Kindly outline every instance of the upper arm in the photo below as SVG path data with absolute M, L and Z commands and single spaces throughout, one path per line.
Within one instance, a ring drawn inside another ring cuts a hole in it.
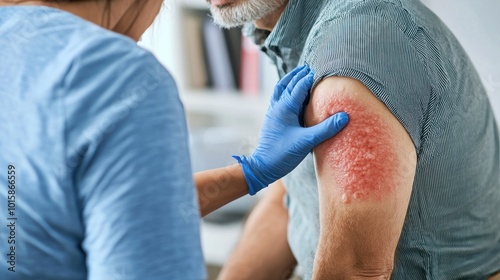
M 314 149 L 315 161 L 318 179 L 320 200 L 320 239 L 315 264 L 315 276 L 320 276 L 319 272 L 324 271 L 322 265 L 333 260 L 348 267 L 354 265 L 352 273 L 388 273 L 392 268 L 394 254 L 402 228 L 411 193 L 416 165 L 416 149 L 406 130 L 382 102 L 377 99 L 361 82 L 350 78 L 340 77 L 329 77 L 320 82 L 313 92 L 310 103 L 306 109 L 305 116 L 306 126 L 318 123 L 336 112 L 345 111 L 349 114 L 350 120 L 346 128 L 333 138 L 321 144 Z M 327 248 L 331 254 L 324 254 L 323 248 Z
M 152 56 L 125 51 L 120 54 L 120 46 L 109 47 L 118 54 L 109 53 L 105 59 L 97 57 L 95 61 L 86 60 L 73 71 L 70 82 L 68 108 L 79 108 L 68 110 L 68 143 L 75 146 L 68 151 L 79 151 L 80 162 L 72 172 L 77 186 L 85 231 L 82 248 L 86 254 L 88 273 L 88 279 L 172 279 L 182 277 L 201 280 L 204 276 L 199 230 L 199 215 L 182 215 L 185 204 L 196 210 L 189 213 L 198 213 L 194 186 L 189 158 L 186 127 L 183 110 L 173 80 Z M 112 60 L 108 64 L 99 63 L 102 59 Z

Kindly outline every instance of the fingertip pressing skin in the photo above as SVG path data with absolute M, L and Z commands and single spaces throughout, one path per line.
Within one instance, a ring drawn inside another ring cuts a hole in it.
M 325 117 L 344 110 L 349 116 L 350 120 L 346 127 L 334 137 L 315 148 L 315 152 L 325 156 L 323 161 L 317 162 L 318 172 L 329 168 L 335 179 L 335 186 L 341 190 L 342 203 L 350 203 L 351 201 L 373 199 L 380 200 L 389 193 L 393 192 L 397 184 L 393 179 L 398 159 L 394 152 L 393 145 L 390 135 L 390 129 L 380 116 L 358 102 L 348 97 L 340 98 L 330 97 L 315 103 L 314 111 L 318 112 Z

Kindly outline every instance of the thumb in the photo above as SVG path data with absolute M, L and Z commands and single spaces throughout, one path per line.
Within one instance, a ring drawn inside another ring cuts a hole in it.
M 308 128 L 313 135 L 312 139 L 315 146 L 326 140 L 330 139 L 343 129 L 347 124 L 349 120 L 348 114 L 344 112 L 340 112 L 328 118 L 322 122 L 312 127 Z

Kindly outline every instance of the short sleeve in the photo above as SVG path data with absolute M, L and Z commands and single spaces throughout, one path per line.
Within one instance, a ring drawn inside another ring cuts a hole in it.
M 431 89 L 426 72 L 425 65 L 412 41 L 412 36 L 416 36 L 418 29 L 404 13 L 389 13 L 389 16 L 374 15 L 375 11 L 381 7 L 368 8 L 363 7 L 344 16 L 326 21 L 322 26 L 316 26 L 313 31 L 309 40 L 310 46 L 305 54 L 305 62 L 309 64 L 315 72 L 316 83 L 323 78 L 331 76 L 343 76 L 353 78 L 362 82 L 377 98 L 383 102 L 409 133 L 418 153 L 421 143 L 422 131 L 425 120 Z
M 88 38 L 69 71 L 65 82 L 64 105 L 66 113 L 67 168 L 76 189 L 85 231 L 82 249 L 86 255 L 88 279 L 205 279 L 205 273 L 199 232 L 200 220 L 188 149 L 188 137 L 183 108 L 172 77 L 149 52 L 141 49 L 127 38 Z

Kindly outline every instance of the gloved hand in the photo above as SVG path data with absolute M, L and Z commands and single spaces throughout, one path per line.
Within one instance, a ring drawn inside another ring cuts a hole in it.
M 336 135 L 348 123 L 348 115 L 344 112 L 338 113 L 330 117 L 321 123 L 309 128 L 305 128 L 300 125 L 300 117 L 303 111 L 304 103 L 313 84 L 313 74 L 307 65 L 295 69 L 280 80 L 276 86 L 266 115 L 257 148 L 250 157 L 240 156 L 233 156 L 242 166 L 243 172 L 248 185 L 249 194 L 253 195 L 270 184 L 286 175 L 296 167 L 316 145 Z

